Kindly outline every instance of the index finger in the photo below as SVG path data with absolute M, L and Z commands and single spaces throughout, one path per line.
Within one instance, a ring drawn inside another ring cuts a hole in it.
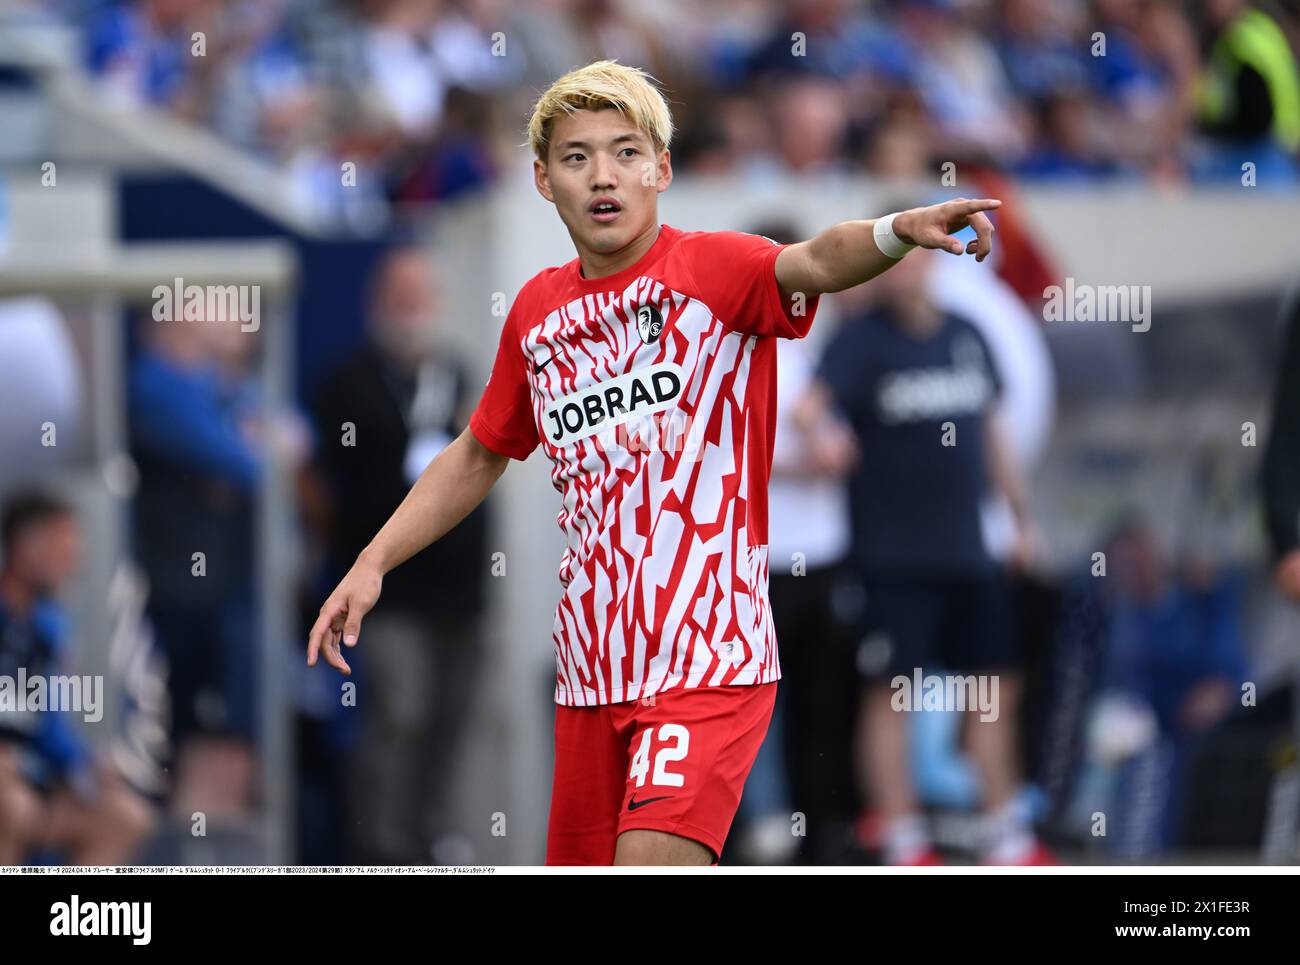
M 998 199 L 989 199 L 960 199 L 950 202 L 953 212 L 959 216 L 968 216 L 980 212 L 997 209 L 1002 205 L 1002 201 Z

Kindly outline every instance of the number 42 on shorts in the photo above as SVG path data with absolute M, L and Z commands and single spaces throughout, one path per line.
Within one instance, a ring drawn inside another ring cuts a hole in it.
M 650 784 L 658 786 L 683 787 L 685 782 L 684 775 L 669 771 L 667 765 L 685 758 L 688 754 L 690 738 L 688 729 L 681 724 L 669 723 L 646 729 L 631 763 L 629 778 L 635 778 L 635 787 L 643 787 L 650 772 L 651 747 L 653 742 L 659 745 L 654 755 L 654 769 Z M 655 741 L 656 730 L 658 737 Z

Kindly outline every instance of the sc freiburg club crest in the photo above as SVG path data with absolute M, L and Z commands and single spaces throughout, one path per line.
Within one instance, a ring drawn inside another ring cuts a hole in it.
M 662 317 L 658 309 L 652 305 L 640 305 L 636 310 L 637 330 L 644 344 L 651 344 L 657 340 L 663 328 L 663 322 Z

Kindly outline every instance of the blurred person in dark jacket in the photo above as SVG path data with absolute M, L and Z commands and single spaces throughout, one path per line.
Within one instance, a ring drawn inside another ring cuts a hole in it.
M 452 831 L 448 815 L 448 782 L 475 685 L 481 649 L 480 620 L 484 604 L 486 514 L 479 508 L 448 534 L 385 578 L 383 601 L 367 620 L 367 645 L 358 674 L 360 731 L 350 773 L 353 843 L 359 860 L 392 863 L 464 860 L 463 844 Z M 314 404 L 321 466 L 328 484 L 334 514 L 328 528 L 328 562 L 331 580 L 341 576 L 403 499 L 426 465 L 464 429 L 475 393 L 462 364 L 438 342 L 439 305 L 430 262 L 419 248 L 402 246 L 386 253 L 374 273 L 369 294 L 366 341 L 325 380 Z
M 54 852 L 74 865 L 106 865 L 127 862 L 154 824 L 153 807 L 125 781 L 106 756 L 98 756 L 79 731 L 73 716 L 80 712 L 84 719 L 103 719 L 102 686 L 88 692 L 83 682 L 80 707 L 53 707 L 55 690 L 75 696 L 79 691 L 56 682 L 67 675 L 68 619 L 56 597 L 73 576 L 80 559 L 81 533 L 71 506 L 39 490 L 12 495 L 0 516 L 0 686 L 15 688 L 8 699 L 0 699 L 0 865 L 32 860 L 37 852 Z M 44 681 L 45 707 L 31 708 L 32 681 Z

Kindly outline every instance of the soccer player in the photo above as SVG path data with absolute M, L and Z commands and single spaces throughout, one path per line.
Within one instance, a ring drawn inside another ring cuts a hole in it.
M 568 264 L 542 271 L 523 286 L 506 319 L 492 373 L 467 430 L 433 460 L 321 609 L 308 641 L 309 666 L 323 653 L 329 664 L 349 674 L 341 648 L 356 645 L 363 617 L 375 605 L 385 573 L 448 532 L 483 500 L 508 463 L 543 448 L 564 503 L 558 521 L 569 543 L 560 565 L 562 593 L 552 631 L 557 660 L 554 776 L 546 859 L 549 864 L 687 865 L 716 863 L 772 711 L 780 671 L 768 598 L 767 501 L 775 416 L 775 339 L 807 335 L 821 295 L 867 282 L 915 246 L 988 257 L 993 229 L 985 214 L 998 200 L 963 200 L 835 225 L 808 241 L 785 245 L 740 232 L 689 232 L 659 222 L 656 200 L 671 185 L 671 114 L 663 95 L 644 71 L 603 60 L 561 76 L 537 101 L 529 125 L 536 190 L 557 209 L 578 253 Z M 951 234 L 969 225 L 977 237 L 967 243 Z

